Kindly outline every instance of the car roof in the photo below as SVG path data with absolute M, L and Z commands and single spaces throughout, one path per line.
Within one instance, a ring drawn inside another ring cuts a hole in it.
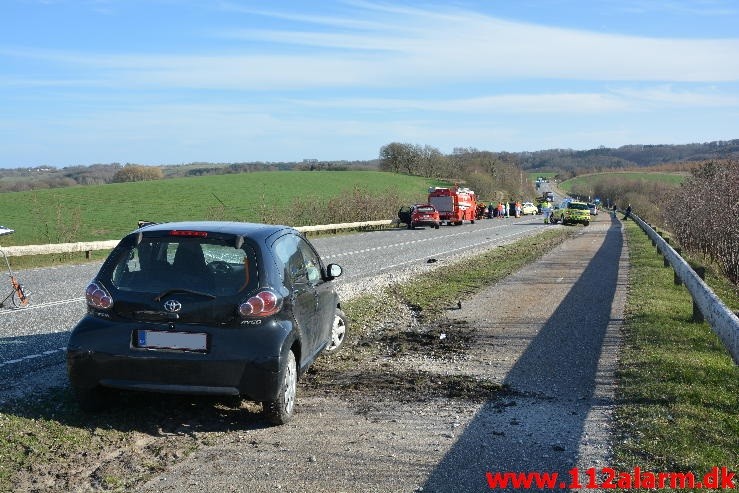
M 290 232 L 297 233 L 297 230 L 287 226 L 256 223 L 233 222 L 217 221 L 185 221 L 183 222 L 153 223 L 141 227 L 134 231 L 134 233 L 143 232 L 152 232 L 176 230 L 203 231 L 215 233 L 230 234 L 242 236 L 246 236 L 255 240 L 265 239 L 279 232 Z

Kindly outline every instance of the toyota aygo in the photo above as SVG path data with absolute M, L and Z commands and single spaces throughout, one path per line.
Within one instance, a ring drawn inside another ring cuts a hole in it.
M 103 408 L 111 391 L 126 390 L 216 396 L 238 396 L 263 403 L 266 418 L 277 425 L 293 418 L 298 379 L 323 351 L 337 351 L 346 336 L 346 322 L 332 281 L 343 272 L 339 264 L 324 265 L 313 246 L 297 230 L 283 226 L 226 222 L 185 222 L 145 225 L 122 239 L 85 290 L 88 312 L 72 331 L 67 350 L 67 369 L 73 392 L 82 410 L 95 411 Z

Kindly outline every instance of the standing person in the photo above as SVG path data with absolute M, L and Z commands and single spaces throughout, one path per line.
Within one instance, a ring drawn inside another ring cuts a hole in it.
M 545 201 L 546 202 L 542 203 L 541 208 L 544 218 L 544 223 L 546 224 L 550 222 L 551 209 L 551 205 L 549 202 Z
M 627 206 L 624 218 L 624 220 L 628 219 L 630 217 L 632 210 L 632 208 L 630 204 L 627 205 L 629 206 Z
M 489 203 L 487 213 L 488 214 L 487 218 L 493 218 L 494 216 L 494 206 L 492 202 Z
M 505 216 L 506 218 L 509 217 L 509 203 L 507 200 L 504 205 Z
M 497 206 L 497 214 L 499 219 L 503 219 L 504 217 L 504 207 L 502 203 L 500 201 Z
M 521 216 L 521 204 L 518 200 L 515 204 L 515 217 L 518 218 Z

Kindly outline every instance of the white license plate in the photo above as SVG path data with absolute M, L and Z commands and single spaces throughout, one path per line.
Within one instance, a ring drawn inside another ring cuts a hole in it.
M 166 331 L 138 330 L 137 335 L 137 345 L 139 348 L 160 349 L 186 350 L 193 351 L 207 351 L 207 334 L 201 333 L 175 332 Z

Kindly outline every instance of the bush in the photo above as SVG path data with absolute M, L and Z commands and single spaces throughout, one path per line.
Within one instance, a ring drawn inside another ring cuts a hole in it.
M 163 178 L 163 171 L 158 167 L 145 166 L 128 164 L 116 172 L 113 178 L 113 182 L 119 183 L 124 182 L 134 182 L 141 181 L 158 180 Z
M 667 202 L 666 219 L 669 227 L 683 247 L 703 255 L 717 263 L 724 273 L 734 283 L 739 285 L 739 161 L 712 161 L 695 170 L 690 178 L 683 183 L 678 192 Z

